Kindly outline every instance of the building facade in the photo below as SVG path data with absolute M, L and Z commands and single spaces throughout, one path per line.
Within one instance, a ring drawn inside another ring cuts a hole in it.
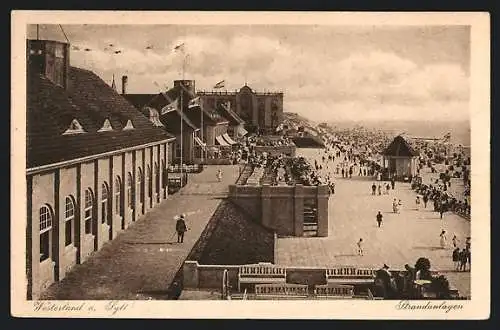
M 53 282 L 62 280 L 74 265 L 85 262 L 89 256 L 145 215 L 148 211 L 167 197 L 167 168 L 170 161 L 169 154 L 174 137 L 152 123 L 113 89 L 92 72 L 69 66 L 69 44 L 42 40 L 28 40 L 27 45 L 27 158 L 26 169 L 27 191 L 27 215 L 26 238 L 27 249 L 26 270 L 28 299 L 36 299 Z
M 203 104 L 216 108 L 220 103 L 230 104 L 230 109 L 235 112 L 238 116 L 246 122 L 249 131 L 258 129 L 266 133 L 273 133 L 283 120 L 283 92 L 257 92 L 251 89 L 249 86 L 245 85 L 239 91 L 231 92 L 222 92 L 212 91 L 208 92 L 200 91 L 196 94 L 201 97 Z

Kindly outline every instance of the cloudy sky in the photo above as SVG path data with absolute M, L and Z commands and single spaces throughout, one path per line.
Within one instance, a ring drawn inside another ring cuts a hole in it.
M 470 59 L 470 28 L 463 26 L 402 27 L 390 26 L 265 26 L 261 25 L 233 26 L 145 25 L 136 26 L 101 25 L 63 25 L 64 30 L 72 45 L 71 58 L 71 65 L 92 70 L 110 84 L 114 73 L 119 89 L 121 75 L 129 75 L 129 93 L 153 93 L 173 85 L 173 80 L 182 78 L 183 54 L 172 49 L 183 42 L 187 56 L 185 78 L 196 80 L 197 89 L 211 89 L 216 82 L 224 79 L 228 90 L 239 89 L 246 81 L 253 90 L 280 90 L 285 92 L 284 105 L 285 111 L 296 112 L 317 121 L 386 119 L 411 120 L 416 119 L 434 121 L 468 119 Z M 66 40 L 58 25 L 40 25 L 39 32 L 41 39 Z M 36 38 L 36 27 L 29 26 L 28 38 Z

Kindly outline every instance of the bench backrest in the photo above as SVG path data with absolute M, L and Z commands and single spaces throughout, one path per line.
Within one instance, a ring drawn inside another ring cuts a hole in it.
M 315 295 L 322 296 L 340 296 L 353 297 L 354 295 L 354 287 L 349 285 L 316 285 L 314 291 Z
M 296 296 L 308 296 L 308 285 L 296 284 L 289 284 L 283 283 L 281 284 L 261 284 L 255 285 L 255 291 L 256 295 L 275 295 Z
M 326 275 L 327 279 L 330 278 L 370 278 L 374 278 L 375 274 L 376 274 L 376 270 L 372 269 L 360 269 L 353 267 L 338 267 L 334 268 L 326 269 Z
M 239 271 L 239 276 L 242 277 L 282 277 L 286 278 L 286 269 L 281 267 L 277 267 L 273 265 L 246 265 L 244 266 L 240 266 Z

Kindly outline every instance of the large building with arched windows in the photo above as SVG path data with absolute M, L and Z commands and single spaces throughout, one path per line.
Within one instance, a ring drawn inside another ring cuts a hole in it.
M 246 84 L 239 90 L 234 92 L 220 91 L 198 91 L 197 94 L 201 99 L 203 104 L 208 107 L 217 108 L 222 104 L 229 104 L 229 110 L 237 114 L 246 124 L 249 131 L 257 129 L 264 133 L 273 133 L 283 120 L 283 92 L 258 92 L 253 90 Z
M 160 124 L 149 120 L 118 93 L 93 72 L 69 66 L 69 44 L 44 40 L 27 40 L 27 157 L 26 168 L 27 190 L 27 265 L 28 299 L 36 299 L 44 289 L 54 282 L 61 280 L 74 265 L 83 262 L 106 242 L 113 239 L 131 224 L 141 219 L 148 210 L 167 198 L 167 167 L 171 158 L 173 137 Z

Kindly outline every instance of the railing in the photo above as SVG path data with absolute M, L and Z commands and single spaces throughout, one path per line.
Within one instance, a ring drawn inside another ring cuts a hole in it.
M 176 192 L 186 185 L 188 181 L 188 177 L 187 173 L 183 173 L 182 176 L 177 177 L 173 177 L 169 176 L 167 179 L 167 181 L 168 193 L 171 194 Z
M 239 276 L 244 277 L 253 276 L 262 277 L 262 275 L 267 276 L 273 276 L 286 277 L 286 269 L 281 267 L 277 267 L 271 264 L 270 265 L 262 264 L 257 265 L 251 265 L 241 266 L 239 270 Z
M 271 264 L 260 264 L 256 265 L 247 265 L 239 267 L 238 282 L 238 291 L 241 291 L 241 284 L 247 283 L 259 284 L 282 283 L 286 283 L 286 268 L 278 267 Z
M 317 296 L 322 296 L 327 297 L 331 296 L 340 297 L 346 297 L 350 298 L 354 297 L 354 287 L 349 285 L 316 285 L 314 290 L 314 294 Z
M 326 275 L 328 278 L 343 277 L 347 277 L 368 278 L 373 278 L 376 274 L 376 270 L 372 269 L 359 269 L 352 267 L 341 267 L 339 268 L 335 268 L 327 269 L 326 271 Z
M 308 285 L 296 284 L 281 283 L 279 284 L 261 284 L 255 285 L 255 294 L 258 296 L 287 296 L 304 297 L 308 296 Z
M 168 173 L 180 173 L 182 167 L 182 172 L 189 173 L 200 173 L 203 169 L 203 164 L 192 164 L 188 165 L 184 164 L 181 168 L 180 164 L 175 164 L 177 165 L 171 165 L 167 168 Z

